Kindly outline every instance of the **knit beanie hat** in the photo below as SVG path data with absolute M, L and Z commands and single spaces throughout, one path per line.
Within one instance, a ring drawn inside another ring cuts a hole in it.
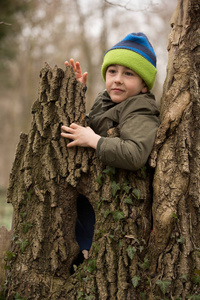
M 110 49 L 105 53 L 101 71 L 104 81 L 106 77 L 106 71 L 109 66 L 115 64 L 122 65 L 131 69 L 137 73 L 145 82 L 149 90 L 151 90 L 154 84 L 157 71 L 156 68 L 156 55 L 151 44 L 150 43 L 146 35 L 140 32 L 138 33 L 134 33 L 128 34 L 125 38 Z

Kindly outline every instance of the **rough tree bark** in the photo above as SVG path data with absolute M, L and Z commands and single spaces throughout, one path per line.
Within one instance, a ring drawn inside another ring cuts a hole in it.
M 200 29 L 200 2 L 196 0 L 180 0 L 171 21 L 172 29 L 169 39 L 169 60 L 167 73 L 167 77 L 165 81 L 162 102 L 161 118 L 162 123 L 158 131 L 157 137 L 152 155 L 152 165 L 156 166 L 156 170 L 153 185 L 154 189 L 153 202 L 153 231 L 149 245 L 148 257 L 151 259 L 150 268 L 151 274 L 158 274 L 157 279 L 164 281 L 171 282 L 169 295 L 174 299 L 187 299 L 188 295 L 193 295 L 193 299 L 200 299 L 200 184 L 199 168 L 200 164 L 200 125 L 199 121 L 200 109 Z
M 148 167 L 135 172 L 128 172 L 103 166 L 97 159 L 93 150 L 85 148 L 67 149 L 65 140 L 59 136 L 61 124 L 69 124 L 74 121 L 84 126 L 85 120 L 84 87 L 76 81 L 72 70 L 69 66 L 65 72 L 56 67 L 52 70 L 48 65 L 41 70 L 39 98 L 33 105 L 33 120 L 31 129 L 28 135 L 21 135 L 10 179 L 8 198 L 14 208 L 14 228 L 10 251 L 10 260 L 6 263 L 12 268 L 7 277 L 8 281 L 7 299 L 14 299 L 16 295 L 29 299 L 99 299 L 103 300 L 148 299 L 200 299 L 200 213 L 199 208 L 200 204 L 199 171 L 200 158 L 199 115 L 200 111 L 199 100 L 200 33 L 199 29 L 200 19 L 200 0 L 180 0 L 172 20 L 172 30 L 169 40 L 169 57 L 168 72 L 164 87 L 162 102 L 161 123 L 149 164 L 155 168 L 152 193 L 152 169 Z M 76 200 L 80 194 L 86 196 L 94 208 L 96 220 L 93 242 L 88 259 L 81 264 L 73 275 L 70 275 L 70 267 L 79 251 L 75 238 Z
M 1 227 L 0 228 L 0 293 L 4 282 L 5 282 L 6 277 L 5 266 L 5 260 L 6 252 L 9 247 L 11 236 L 11 232 L 7 230 L 8 229 L 4 226 L 3 226 Z
M 65 73 L 56 67 L 52 70 L 47 64 L 41 71 L 39 98 L 33 105 L 33 121 L 29 135 L 21 134 L 15 160 L 11 174 L 8 192 L 8 199 L 14 207 L 14 224 L 13 239 L 10 251 L 14 255 L 10 255 L 11 272 L 7 275 L 10 282 L 7 299 L 13 299 L 17 294 L 29 299 L 80 299 L 81 295 L 89 295 L 99 299 L 125 299 L 127 294 L 137 295 L 130 280 L 134 276 L 138 267 L 137 263 L 143 260 L 142 248 L 147 242 L 151 227 L 151 206 L 150 177 L 150 173 L 144 169 L 136 173 L 117 170 L 103 166 L 96 158 L 95 153 L 92 149 L 83 148 L 67 149 L 65 140 L 60 135 L 62 124 L 70 124 L 74 122 L 85 125 L 84 96 L 84 87 L 76 81 L 71 67 L 67 68 Z M 94 239 L 89 259 L 82 264 L 74 275 L 70 277 L 70 268 L 73 261 L 79 252 L 79 248 L 75 239 L 76 203 L 79 194 L 86 196 L 94 208 L 96 219 Z M 137 247 L 141 253 L 137 253 Z

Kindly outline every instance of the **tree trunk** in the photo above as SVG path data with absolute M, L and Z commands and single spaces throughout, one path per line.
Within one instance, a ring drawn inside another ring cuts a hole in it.
M 15 299 L 16 295 L 28 299 L 98 299 L 102 300 L 149 299 L 200 299 L 200 251 L 199 226 L 200 213 L 199 167 L 200 161 L 199 112 L 199 73 L 200 59 L 199 41 L 200 7 L 199 0 L 181 0 L 172 19 L 172 30 L 169 40 L 169 58 L 168 71 L 162 100 L 161 123 L 152 153 L 150 163 L 155 169 L 152 192 L 152 169 L 148 167 L 135 172 L 129 172 L 104 166 L 97 159 L 94 150 L 86 148 L 67 148 L 65 139 L 60 136 L 62 123 L 68 125 L 74 122 L 85 125 L 84 87 L 76 81 L 71 67 L 67 67 L 65 72 L 56 67 L 52 70 L 48 65 L 41 70 L 39 93 L 39 98 L 32 107 L 33 119 L 31 129 L 28 135 L 21 135 L 10 179 L 8 198 L 14 209 L 14 228 L 8 265 L 12 268 L 7 277 L 8 281 L 7 299 Z M 89 259 L 84 261 L 71 276 L 70 269 L 79 252 L 79 247 L 75 238 L 75 229 L 77 213 L 76 202 L 79 195 L 86 196 L 95 211 L 96 222 L 92 246 L 89 253 Z
M 200 23 L 200 2 L 197 0 L 189 0 L 185 1 L 181 0 L 178 4 L 177 8 L 171 20 L 172 26 L 172 31 L 169 37 L 169 59 L 167 77 L 164 86 L 161 115 L 162 122 L 158 132 L 151 158 L 152 165 L 156 166 L 156 170 L 153 185 L 154 189 L 153 202 L 153 231 L 149 245 L 148 257 L 151 258 L 150 274 L 157 274 L 158 285 L 163 286 L 161 281 L 171 283 L 168 292 L 172 299 L 187 299 L 191 294 L 195 300 L 194 295 L 198 294 L 198 299 L 200 299 L 200 234 L 200 177 L 199 173 L 200 159 L 200 125 L 199 121 L 200 109 L 200 95 L 199 91 L 200 73 L 200 33 L 199 29 Z
M 150 173 L 144 169 L 135 173 L 122 171 L 102 166 L 95 156 L 94 150 L 85 148 L 67 148 L 65 140 L 60 135 L 62 123 L 68 125 L 74 122 L 85 125 L 84 96 L 84 87 L 76 81 L 72 70 L 69 66 L 65 73 L 56 67 L 52 70 L 48 65 L 41 70 L 39 93 L 39 98 L 32 107 L 33 121 L 29 135 L 21 134 L 15 160 L 11 174 L 8 192 L 8 200 L 12 203 L 14 210 L 14 223 L 13 240 L 11 245 L 10 260 L 11 272 L 7 275 L 10 282 L 7 299 L 13 299 L 17 294 L 29 299 L 49 299 L 76 299 L 81 292 L 86 294 L 94 288 L 92 294 L 100 299 L 125 299 L 128 290 L 134 292 L 131 280 L 137 269 L 137 262 L 143 259 L 142 248 L 147 242 L 151 227 L 151 208 Z M 84 195 L 91 203 L 95 212 L 96 222 L 93 243 L 89 259 L 82 264 L 74 275 L 70 277 L 70 268 L 79 251 L 79 247 L 75 239 L 76 209 L 76 201 L 79 195 Z M 141 253 L 136 254 L 132 260 L 132 256 L 139 248 Z

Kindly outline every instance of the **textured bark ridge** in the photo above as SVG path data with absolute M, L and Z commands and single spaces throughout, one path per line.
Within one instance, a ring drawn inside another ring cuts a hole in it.
M 59 273 L 60 283 L 69 275 L 68 264 L 72 263 L 73 257 L 79 250 L 74 237 L 74 227 L 76 216 L 76 202 L 77 192 L 75 188 L 80 175 L 88 171 L 88 160 L 84 159 L 85 154 L 92 157 L 93 153 L 86 150 L 82 153 L 81 148 L 67 149 L 65 140 L 60 136 L 62 124 L 69 124 L 73 121 L 83 125 L 85 109 L 84 102 L 84 88 L 76 81 L 72 71 L 69 67 L 66 72 L 56 67 L 52 70 L 47 64 L 41 71 L 40 76 L 39 98 L 33 105 L 32 111 L 33 117 L 32 125 L 29 134 L 21 134 L 10 178 L 10 183 L 8 191 L 8 200 L 12 203 L 14 210 L 14 225 L 12 251 L 15 255 L 15 263 L 13 263 L 11 278 L 15 285 L 24 290 L 23 294 L 27 295 L 32 294 L 34 288 L 36 296 L 40 288 L 44 294 L 54 287 L 53 275 L 57 272 Z M 41 295 L 36 297 L 41 300 Z M 13 296 L 11 292 L 11 300 Z
M 171 283 L 171 294 L 176 299 L 186 299 L 191 295 L 195 296 L 197 293 L 200 300 L 200 251 L 200 196 L 200 178 L 199 174 L 200 158 L 200 124 L 199 120 L 200 110 L 200 70 L 200 33 L 199 29 L 200 19 L 200 5 L 199 1 L 193 0 L 179 1 L 177 8 L 171 20 L 172 26 L 172 31 L 169 37 L 169 60 L 167 77 L 164 86 L 164 91 L 162 101 L 162 109 L 161 114 L 162 122 L 158 132 L 152 156 L 151 164 L 155 166 L 157 165 L 154 180 L 153 215 L 154 224 L 149 247 L 149 257 L 151 257 L 151 272 L 159 274 L 158 278 Z
M 144 168 L 136 173 L 117 170 L 101 165 L 97 158 L 93 149 L 83 148 L 67 148 L 65 139 L 61 137 L 61 124 L 69 125 L 74 122 L 85 126 L 85 90 L 81 83 L 77 82 L 70 66 L 64 71 L 56 67 L 52 70 L 47 64 L 40 72 L 39 98 L 32 107 L 33 120 L 29 134 L 21 134 L 10 178 L 8 193 L 8 201 L 12 203 L 14 210 L 14 227 L 11 248 L 11 257 L 9 263 L 12 271 L 8 274 L 9 285 L 7 299 L 12 299 L 17 295 L 29 299 L 83 299 L 90 296 L 94 299 L 126 299 L 137 295 L 131 280 L 136 275 L 139 268 L 138 262 L 144 264 L 144 247 L 147 243 L 151 228 L 151 201 L 150 172 Z M 96 220 L 94 237 L 88 260 L 84 261 L 72 276 L 69 269 L 79 252 L 79 247 L 75 239 L 76 209 L 76 201 L 79 195 L 84 195 L 91 203 L 95 212 Z
M 6 256 L 6 251 L 8 250 L 10 242 L 11 236 L 11 232 L 7 230 L 7 228 L 3 226 L 1 227 L 0 228 L 0 296 L 1 294 L 2 287 L 5 281 L 6 276 L 5 267 L 5 260 L 4 260 Z

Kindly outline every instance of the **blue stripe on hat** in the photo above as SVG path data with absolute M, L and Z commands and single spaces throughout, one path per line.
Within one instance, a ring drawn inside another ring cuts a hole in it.
M 144 45 L 141 44 L 134 41 L 127 40 L 123 40 L 117 44 L 109 50 L 108 51 L 119 48 L 124 49 L 128 49 L 138 53 L 139 54 L 143 56 L 151 63 L 156 67 L 156 57 L 154 53 L 152 53 L 152 51 Z

